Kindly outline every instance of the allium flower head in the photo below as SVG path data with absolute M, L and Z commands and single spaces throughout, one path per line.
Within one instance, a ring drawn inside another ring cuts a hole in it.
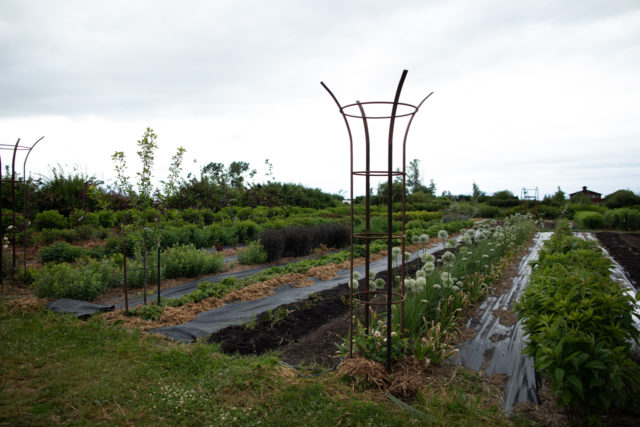
M 420 270 L 416 271 L 416 279 L 423 277 L 427 276 L 426 275 L 426 274 L 423 270 Z
M 419 236 L 419 239 L 420 243 L 427 243 L 429 239 L 429 236 L 427 234 L 423 234 Z
M 428 274 L 432 273 L 435 269 L 435 264 L 432 262 L 427 262 L 422 268 L 423 271 L 427 274 Z
M 424 254 L 423 254 L 421 258 L 423 262 L 427 263 L 429 262 L 433 262 L 435 261 L 435 257 L 432 254 L 426 253 Z
M 440 238 L 442 240 L 446 240 L 448 237 L 448 232 L 445 230 L 440 230 L 438 233 L 438 238 Z

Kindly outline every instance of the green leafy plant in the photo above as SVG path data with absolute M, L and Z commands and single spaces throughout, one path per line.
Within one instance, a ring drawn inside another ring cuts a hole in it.
M 42 263 L 57 262 L 65 262 L 70 263 L 82 257 L 87 255 L 87 251 L 80 247 L 71 245 L 65 242 L 58 242 L 40 249 L 39 256 Z
M 145 320 L 152 321 L 158 320 L 163 312 L 163 306 L 154 304 L 148 305 L 143 305 L 129 311 L 129 315 L 138 316 Z
M 239 249 L 237 253 L 239 263 L 246 265 L 261 264 L 267 261 L 267 254 L 262 246 L 259 241 L 253 241 L 245 248 Z
M 46 210 L 37 214 L 36 214 L 33 221 L 35 228 L 39 230 L 48 229 L 63 229 L 68 227 L 68 222 L 66 218 L 56 210 Z
M 107 261 L 100 261 L 90 260 L 83 264 L 76 266 L 67 263 L 51 264 L 47 265 L 38 272 L 34 285 L 36 295 L 42 298 L 72 298 L 87 301 L 91 301 L 110 287 L 118 285 L 121 279 L 120 274 L 113 264 Z
M 165 275 L 167 278 L 184 277 L 194 277 L 203 274 L 214 273 L 222 270 L 223 264 L 222 257 L 217 254 L 209 254 L 206 250 L 196 249 L 192 244 L 170 248 L 164 253 L 162 263 L 165 270 Z
M 638 403 L 637 396 L 640 389 L 640 367 L 629 359 L 630 341 L 639 341 L 640 333 L 633 324 L 633 318 L 637 303 L 631 295 L 627 294 L 610 277 L 609 263 L 595 243 L 580 239 L 561 229 L 545 244 L 530 280 L 529 285 L 516 305 L 516 309 L 523 320 L 523 329 L 530 336 L 524 352 L 534 356 L 536 369 L 551 377 L 552 389 L 558 397 L 559 404 L 570 409 L 578 416 L 588 416 L 606 411 L 613 405 L 632 407 Z

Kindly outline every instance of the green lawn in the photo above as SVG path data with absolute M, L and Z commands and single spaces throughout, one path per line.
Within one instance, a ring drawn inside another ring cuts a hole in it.
M 488 404 L 480 375 L 460 370 L 452 382 L 445 379 L 437 394 L 421 394 L 407 406 L 390 400 L 383 391 L 355 388 L 341 374 L 331 373 L 310 379 L 295 377 L 290 370 L 280 364 L 276 354 L 244 357 L 222 355 L 215 345 L 200 343 L 186 345 L 173 343 L 161 338 L 107 324 L 98 317 L 85 321 L 39 309 L 10 312 L 4 299 L 0 305 L 0 425 L 46 425 L 59 424 L 82 425 L 330 425 L 497 425 L 526 424 L 524 420 L 505 418 L 495 401 Z

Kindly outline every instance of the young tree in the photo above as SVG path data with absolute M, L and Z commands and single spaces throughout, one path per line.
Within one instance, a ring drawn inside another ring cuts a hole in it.
M 427 192 L 428 189 L 422 184 L 422 180 L 420 176 L 420 161 L 417 159 L 413 159 L 409 164 L 406 183 L 407 188 L 410 189 L 410 193 L 423 192 Z
M 166 197 L 172 196 L 178 189 L 178 182 L 180 174 L 182 167 L 183 157 L 186 150 L 182 147 L 178 147 L 176 154 L 172 158 L 171 164 L 169 168 L 169 174 L 167 180 L 167 182 L 163 182 L 164 186 L 164 192 Z
M 136 142 L 140 150 L 136 152 L 140 158 L 142 164 L 142 168 L 141 172 L 137 172 L 139 195 L 143 203 L 147 203 L 151 201 L 151 196 L 153 188 L 151 180 L 152 176 L 152 170 L 154 161 L 155 151 L 158 147 L 156 143 L 157 136 L 151 128 L 147 128 L 141 140 Z
M 114 167 L 116 172 L 117 180 L 117 185 L 122 195 L 131 196 L 133 192 L 132 186 L 129 181 L 126 171 L 127 166 L 126 163 L 126 158 L 124 152 L 120 151 L 116 151 L 111 157 L 114 163 Z

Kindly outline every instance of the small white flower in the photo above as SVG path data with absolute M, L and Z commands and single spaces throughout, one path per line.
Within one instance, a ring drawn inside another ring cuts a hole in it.
M 416 287 L 418 290 L 422 290 L 426 285 L 426 279 L 423 277 L 419 277 L 415 282 Z
M 352 280 L 351 283 L 351 288 L 354 289 L 358 289 L 359 285 L 358 281 L 356 280 Z
M 420 243 L 427 243 L 429 239 L 429 236 L 427 234 L 423 234 L 419 236 L 419 239 Z
M 436 283 L 436 284 L 433 285 L 433 288 L 436 289 L 441 289 L 441 285 L 440 285 Z
M 446 240 L 448 237 L 448 232 L 445 230 L 440 230 L 438 233 L 438 238 L 440 238 L 442 240 Z
M 435 269 L 435 264 L 432 262 L 427 262 L 422 268 L 423 271 L 427 274 L 432 273 Z
M 392 248 L 392 255 L 394 258 L 400 256 L 401 252 L 401 249 L 399 247 L 396 247 Z
M 355 280 L 359 280 L 361 278 L 361 274 L 357 271 L 354 271 L 353 274 L 352 278 Z
M 424 278 L 426 275 L 426 274 L 423 270 L 420 270 L 416 271 L 416 279 L 420 278 Z

